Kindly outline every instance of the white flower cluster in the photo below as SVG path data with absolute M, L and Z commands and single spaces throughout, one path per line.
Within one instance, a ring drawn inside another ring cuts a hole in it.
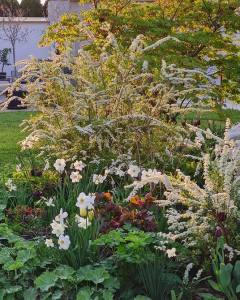
M 147 185 L 152 185 L 152 184 L 156 185 L 160 183 L 164 183 L 164 185 L 170 188 L 172 187 L 171 183 L 168 178 L 165 174 L 163 174 L 155 169 L 141 170 L 139 167 L 135 166 L 130 166 L 128 173 L 129 174 L 134 178 L 138 177 L 140 173 L 140 175 L 141 175 L 139 180 L 133 180 L 135 181 L 131 184 L 127 186 L 124 187 L 127 188 L 133 188 L 132 192 L 129 194 L 128 199 L 129 200 L 134 196 L 136 195 L 139 190 L 143 187 Z
M 5 185 L 10 192 L 15 191 L 17 190 L 17 186 L 13 183 L 13 179 L 9 178 L 5 184 Z
M 173 241 L 174 239 L 174 238 L 171 234 L 167 234 L 162 232 L 158 232 L 157 234 L 160 239 L 159 242 L 159 246 L 155 246 L 155 249 L 161 251 L 165 252 L 167 254 L 168 258 L 176 257 L 176 248 L 168 248 L 169 241 Z
M 74 183 L 78 183 L 82 179 L 82 175 L 79 173 L 87 166 L 81 161 L 76 160 L 71 166 L 72 169 L 75 169 L 71 172 L 70 177 L 71 181 Z M 54 164 L 54 168 L 57 169 L 55 170 L 61 174 L 65 171 L 66 165 L 66 160 L 64 159 L 57 159 Z
M 69 236 L 64 234 L 65 233 L 65 229 L 67 226 L 65 222 L 65 220 L 68 216 L 68 214 L 67 212 L 63 212 L 63 209 L 61 209 L 59 215 L 58 214 L 50 225 L 52 228 L 52 234 L 56 236 L 58 239 L 58 241 L 59 249 L 66 250 L 68 250 L 70 245 L 70 240 Z M 45 243 L 47 247 L 54 247 L 54 244 L 52 239 L 46 239 Z
M 21 142 L 21 148 L 22 150 L 31 149 L 34 147 L 35 143 L 39 141 L 39 137 L 34 135 L 28 135 L 30 136 L 26 137 L 26 139 Z
M 89 211 L 92 211 L 94 208 L 95 194 L 91 194 L 87 195 L 83 192 L 81 192 L 78 197 L 77 200 L 76 206 L 80 209 L 80 215 L 76 215 L 75 218 L 75 220 L 78 225 L 78 227 L 85 229 L 92 224 L 91 223 L 91 222 L 88 215 L 89 215 Z
M 170 232 L 176 236 L 176 238 L 180 240 L 188 247 L 194 246 L 197 242 L 197 238 L 207 237 L 208 233 L 215 230 L 212 224 L 216 225 L 216 219 L 212 219 L 214 214 L 223 214 L 227 219 L 238 215 L 237 207 L 238 203 L 237 191 L 240 189 L 240 173 L 239 169 L 240 161 L 240 149 L 233 141 L 228 138 L 228 133 L 230 126 L 229 120 L 227 120 L 225 134 L 223 139 L 216 137 L 210 132 L 195 128 L 196 132 L 200 130 L 202 135 L 206 138 L 213 138 L 217 143 L 212 154 L 207 153 L 202 155 L 200 160 L 203 164 L 203 173 L 204 185 L 202 188 L 188 176 L 184 175 L 180 170 L 177 170 L 177 176 L 171 178 L 171 185 L 165 185 L 167 191 L 165 192 L 167 209 L 166 214 Z M 178 210 L 175 204 L 181 205 L 182 209 Z

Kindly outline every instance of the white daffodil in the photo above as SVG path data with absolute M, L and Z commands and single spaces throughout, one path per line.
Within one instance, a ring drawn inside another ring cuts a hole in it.
M 70 239 L 68 235 L 60 235 L 58 240 L 59 248 L 59 249 L 68 250 L 70 245 Z
M 76 172 L 72 172 L 70 176 L 70 178 L 73 183 L 77 183 L 82 179 L 82 175 L 77 171 Z
M 91 225 L 91 223 L 89 219 L 90 218 L 84 218 L 78 215 L 76 215 L 75 218 L 75 220 L 78 225 L 78 227 L 85 229 L 89 226 Z
M 75 161 L 73 165 L 75 170 L 81 171 L 87 166 L 81 161 L 76 161 L 76 163 Z
M 81 209 L 92 209 L 93 207 L 94 202 L 95 198 L 95 197 L 94 193 L 92 196 L 91 194 L 87 196 L 84 192 L 81 192 L 78 197 L 77 200 L 76 206 L 80 208 Z
M 55 204 L 53 203 L 55 199 L 56 198 L 51 197 L 48 199 L 44 198 L 46 199 L 45 202 L 46 206 L 51 207 L 55 207 Z
M 140 172 L 140 168 L 138 166 L 134 165 L 130 165 L 128 170 L 127 172 L 130 176 L 134 178 L 138 177 L 138 176 Z
M 56 221 L 62 224 L 64 224 L 64 219 L 68 217 L 68 213 L 67 212 L 63 212 L 63 210 L 61 207 L 59 215 L 58 214 L 55 218 Z
M 57 236 L 63 235 L 65 230 L 66 225 L 59 223 L 54 220 L 53 221 L 50 225 L 52 228 L 52 234 L 53 234 Z
M 168 258 L 176 257 L 176 248 L 171 248 L 173 249 L 169 249 L 166 251 Z
M 106 178 L 106 176 L 105 176 L 94 174 L 93 177 L 93 183 L 95 183 L 97 185 L 103 183 Z
M 57 159 L 54 164 L 54 167 L 56 170 L 57 171 L 60 173 L 64 173 L 63 172 L 66 166 L 66 162 L 65 159 Z
M 14 184 L 12 179 L 10 177 L 5 184 L 5 185 L 10 192 L 15 191 L 17 190 L 17 186 Z
M 48 247 L 54 247 L 54 243 L 53 243 L 52 239 L 46 239 L 45 241 L 45 245 Z

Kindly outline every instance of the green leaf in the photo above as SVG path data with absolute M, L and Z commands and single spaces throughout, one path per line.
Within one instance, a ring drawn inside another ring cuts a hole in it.
M 113 293 L 109 291 L 105 290 L 103 292 L 103 300 L 113 300 Z
M 215 297 L 215 296 L 209 293 L 201 293 L 197 295 L 201 296 L 204 300 L 224 300 L 221 298 Z
M 55 291 L 53 295 L 51 297 L 52 300 L 57 300 L 62 298 L 63 292 L 60 290 L 56 291 Z
M 150 300 L 152 299 L 146 296 L 140 295 L 137 296 L 133 299 L 136 300 Z
M 222 290 L 222 289 L 217 283 L 212 280 L 208 280 L 209 285 L 216 291 L 221 292 Z
M 24 291 L 23 295 L 24 299 L 25 300 L 30 300 L 28 299 L 35 300 L 37 299 L 37 293 L 36 289 L 35 289 L 32 287 Z
M 87 266 L 81 267 L 77 272 L 77 278 L 80 282 L 83 281 L 90 281 L 94 283 L 94 284 L 98 284 L 102 283 L 106 280 L 110 278 L 110 276 L 108 272 L 102 267 L 94 267 L 89 265 Z
M 240 261 L 237 261 L 234 266 L 233 274 L 234 278 L 238 284 L 239 282 L 240 284 Z
M 64 280 L 68 280 L 73 278 L 72 276 L 75 272 L 75 270 L 71 267 L 66 265 L 62 265 L 57 268 L 56 268 L 54 272 L 55 272 L 55 273 L 60 279 Z
M 4 289 L 0 289 L 0 300 L 3 300 L 3 298 L 5 294 L 5 290 Z
M 89 287 L 85 287 L 85 288 L 80 289 L 77 295 L 77 299 L 75 300 L 92 300 L 91 296 L 92 294 L 92 292 L 90 288 Z
M 56 283 L 59 277 L 53 272 L 46 271 L 38 277 L 35 281 L 36 287 L 40 289 L 42 291 L 48 291 L 51 287 L 55 286 Z
M 219 276 L 220 282 L 223 287 L 224 288 L 226 288 L 230 285 L 231 281 L 231 275 L 233 268 L 234 267 L 230 264 L 224 265 L 223 262 L 220 266 L 220 272 Z
M 236 288 L 236 293 L 240 293 L 240 283 Z
M 5 288 L 5 293 L 8 294 L 13 294 L 17 293 L 17 292 L 22 290 L 22 287 L 18 285 L 19 286 L 14 286 L 7 288 Z
M 23 262 L 21 263 L 26 263 L 26 262 L 34 257 L 35 257 L 35 251 L 34 251 L 31 249 L 23 249 L 25 250 L 20 250 L 17 255 L 16 261 Z
M 24 263 L 23 263 L 19 261 L 15 261 L 13 260 L 12 262 L 10 261 L 4 264 L 4 270 L 8 271 L 12 271 L 20 269 L 24 266 Z
M 119 278 L 113 277 L 111 276 L 110 278 L 105 280 L 103 284 L 105 286 L 103 287 L 112 291 L 119 289 L 120 285 L 120 283 L 118 279 Z

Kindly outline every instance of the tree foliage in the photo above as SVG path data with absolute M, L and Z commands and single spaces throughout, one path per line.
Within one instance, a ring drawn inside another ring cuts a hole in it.
M 183 42 L 179 44 L 172 43 L 159 48 L 157 52 L 149 52 L 146 57 L 152 65 L 160 65 L 160 58 L 163 57 L 169 64 L 173 63 L 181 67 L 192 68 L 216 66 L 219 80 L 219 101 L 228 98 L 232 98 L 237 101 L 240 100 L 238 95 L 240 59 L 239 58 L 239 35 L 237 31 L 240 27 L 240 18 L 237 12 L 239 1 L 235 0 L 226 1 L 226 0 L 213 1 L 207 0 L 178 0 L 170 1 L 160 0 L 153 3 L 136 4 L 135 2 L 125 0 L 117 1 L 101 0 L 103 1 L 97 1 L 96 8 L 86 12 L 83 18 L 97 41 L 94 45 L 103 45 L 109 30 L 117 37 L 119 42 L 124 45 L 129 45 L 137 35 L 142 34 L 147 37 L 147 43 L 152 43 L 159 39 L 169 35 L 174 36 Z M 45 43 L 45 37 L 42 41 L 42 45 L 56 42 L 63 48 L 67 41 L 78 41 L 82 38 L 76 35 L 77 29 L 79 25 L 71 22 L 70 18 L 61 20 L 59 24 L 49 28 L 47 32 L 47 43 Z M 60 26 L 63 22 L 64 26 Z
M 17 15 L 17 12 L 20 6 L 17 0 L 0 0 L 0 15 L 1 17 L 8 16 L 10 12 L 12 16 Z
M 42 17 L 43 15 L 43 7 L 40 1 L 41 0 L 22 0 L 21 5 L 20 5 L 24 13 L 24 16 L 27 17 Z

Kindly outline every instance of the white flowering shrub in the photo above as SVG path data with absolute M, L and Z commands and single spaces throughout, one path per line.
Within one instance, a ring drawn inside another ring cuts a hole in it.
M 27 83 L 28 95 L 25 101 L 40 112 L 37 115 L 25 123 L 25 128 L 30 134 L 22 144 L 24 150 L 35 146 L 43 153 L 51 156 L 68 158 L 74 155 L 83 156 L 83 150 L 87 157 L 91 159 L 95 156 L 115 157 L 121 154 L 132 152 L 135 159 L 141 163 L 142 158 L 151 160 L 168 146 L 173 149 L 177 140 L 181 140 L 186 131 L 176 123 L 176 117 L 196 108 L 191 100 L 197 95 L 206 97 L 206 91 L 212 90 L 196 86 L 196 79 L 201 77 L 204 82 L 209 80 L 203 72 L 180 69 L 173 65 L 168 68 L 164 61 L 161 69 L 151 69 L 143 58 L 145 53 L 158 47 L 170 40 L 179 41 L 174 38 L 168 37 L 146 47 L 142 34 L 135 39 L 127 50 L 123 50 L 117 43 L 113 35 L 109 33 L 106 43 L 98 55 L 91 55 L 89 51 L 81 50 L 75 59 L 67 53 L 57 56 L 51 61 L 39 62 L 35 60 L 30 61 L 23 69 L 23 75 L 19 81 L 25 79 Z M 201 106 L 203 102 L 199 100 L 197 104 Z
M 202 139 L 215 139 L 217 144 L 211 153 L 202 154 L 198 161 L 203 167 L 203 171 L 202 176 L 203 180 L 203 184 L 198 184 L 188 176 L 184 175 L 180 170 L 176 170 L 178 175 L 171 177 L 171 185 L 166 186 L 167 190 L 165 193 L 168 208 L 166 214 L 170 232 L 175 235 L 176 239 L 180 240 L 188 247 L 195 247 L 204 244 L 208 241 L 208 247 L 211 248 L 211 242 L 220 236 L 224 236 L 227 241 L 231 242 L 233 246 L 239 245 L 239 236 L 236 234 L 238 226 L 239 212 L 239 192 L 240 188 L 239 179 L 240 151 L 239 144 L 229 139 L 228 131 L 230 126 L 229 120 L 227 121 L 225 134 L 223 140 L 215 136 L 209 130 L 205 131 L 201 130 Z M 199 132 L 198 128 L 191 127 L 194 131 Z

